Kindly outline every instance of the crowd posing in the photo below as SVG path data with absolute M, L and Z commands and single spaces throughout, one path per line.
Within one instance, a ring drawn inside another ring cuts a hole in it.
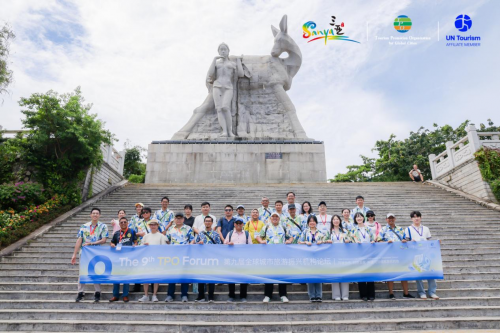
M 113 227 L 111 247 L 131 246 L 204 244 L 209 245 L 225 244 L 229 245 L 250 244 L 303 244 L 307 246 L 326 243 L 359 243 L 425 241 L 431 240 L 430 230 L 421 223 L 422 216 L 419 211 L 410 212 L 412 225 L 404 228 L 397 225 L 395 213 L 386 214 L 384 224 L 377 222 L 375 212 L 364 205 L 364 197 L 356 196 L 356 207 L 352 209 L 343 208 L 339 215 L 329 215 L 326 202 L 322 201 L 317 205 L 318 212 L 313 212 L 313 205 L 307 200 L 300 205 L 295 202 L 295 193 L 288 192 L 286 205 L 278 199 L 271 208 L 269 198 L 263 197 L 261 201 L 262 206 L 251 210 L 247 216 L 244 205 L 238 205 L 235 212 L 233 206 L 228 204 L 224 209 L 224 216 L 218 219 L 210 212 L 211 207 L 209 202 L 202 202 L 201 207 L 201 214 L 194 218 L 192 205 L 186 204 L 183 212 L 173 213 L 169 208 L 169 197 L 161 198 L 161 208 L 155 212 L 141 203 L 135 205 L 136 214 L 128 220 L 124 210 L 118 211 L 118 218 L 110 222 Z M 107 225 L 99 221 L 101 214 L 100 208 L 91 208 L 91 221 L 81 225 L 71 261 L 75 265 L 77 256 L 83 246 L 97 246 L 105 243 L 109 235 Z M 422 280 L 416 281 L 418 296 L 422 299 L 440 299 L 436 294 L 436 280 L 429 279 L 427 294 Z M 357 282 L 360 298 L 365 301 L 373 301 L 375 297 L 375 282 Z M 332 283 L 332 299 L 337 301 L 349 299 L 349 283 Z M 214 302 L 215 284 L 211 283 L 205 284 L 199 283 L 197 302 L 206 302 L 206 288 L 209 302 Z M 307 283 L 308 293 L 311 302 L 322 302 L 322 283 Z M 150 287 L 148 283 L 143 285 L 144 295 L 138 302 L 150 301 L 149 293 L 152 292 L 151 301 L 158 302 L 157 294 L 159 286 L 156 282 Z M 287 304 L 287 284 L 278 284 L 278 290 L 281 301 Z M 188 302 L 189 283 L 181 283 L 181 302 Z M 274 284 L 266 284 L 263 302 L 268 303 L 272 297 Z M 165 301 L 170 302 L 174 301 L 176 283 L 170 283 Z M 240 284 L 240 300 L 246 303 L 248 284 Z M 408 281 L 401 281 L 404 298 L 416 298 L 409 293 Z M 234 284 L 229 284 L 228 302 L 234 302 L 236 297 Z M 120 284 L 114 284 L 112 302 L 119 300 Z M 123 302 L 129 302 L 129 284 L 123 284 Z M 84 298 L 84 285 L 79 283 L 76 303 Z M 100 284 L 95 284 L 94 302 L 99 302 L 101 295 Z M 387 282 L 390 299 L 396 299 L 394 292 L 394 282 Z M 134 292 L 140 292 L 140 284 L 134 286 Z

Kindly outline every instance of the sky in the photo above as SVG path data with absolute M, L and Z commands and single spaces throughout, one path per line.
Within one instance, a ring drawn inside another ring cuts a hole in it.
M 80 86 L 86 102 L 94 104 L 91 110 L 117 138 L 116 149 L 123 150 L 125 142 L 145 147 L 154 140 L 167 140 L 184 125 L 206 96 L 205 76 L 220 43 L 227 42 L 233 55 L 269 55 L 274 43 L 270 25 L 278 26 L 283 15 L 288 14 L 288 32 L 302 50 L 303 62 L 288 93 L 297 110 L 298 117 L 309 137 L 325 143 L 328 178 L 347 170 L 346 166 L 361 163 L 360 155 L 377 156 L 372 150 L 377 140 L 386 140 L 392 133 L 402 140 L 422 126 L 429 128 L 435 123 L 456 126 L 467 119 L 476 124 L 485 123 L 488 117 L 500 125 L 500 72 L 498 59 L 500 22 L 496 16 L 500 11 L 500 1 L 490 0 L 421 0 L 417 1 L 397 0 L 359 1 L 351 0 L 299 1 L 295 0 L 273 1 L 127 1 L 123 0 L 47 1 L 0 0 L 0 25 L 8 23 L 18 37 L 11 43 L 10 67 L 14 72 L 14 82 L 9 88 L 9 94 L 0 96 L 0 125 L 9 130 L 22 129 L 19 98 L 53 90 L 64 94 Z M 313 20 L 321 30 L 330 28 L 331 16 L 344 23 L 343 33 L 359 43 L 344 41 L 313 41 L 303 38 L 302 24 Z M 446 35 L 481 36 L 480 47 L 447 47 Z M 380 37 L 428 37 L 414 45 L 391 45 Z M 412 21 L 411 30 L 403 34 L 394 30 L 393 21 L 400 15 L 407 15 Z M 460 33 L 453 24 L 459 14 L 469 15 L 473 22 L 469 32 Z

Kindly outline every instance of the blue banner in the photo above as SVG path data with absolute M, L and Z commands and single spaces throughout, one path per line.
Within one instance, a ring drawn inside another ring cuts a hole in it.
M 242 283 L 297 283 L 320 282 L 358 282 L 433 279 L 443 279 L 443 271 L 439 241 L 424 242 L 357 244 L 325 244 L 308 246 L 304 245 L 265 244 L 259 245 L 167 245 L 128 247 L 122 247 L 120 251 L 110 247 L 98 246 L 88 246 L 83 248 L 80 260 L 80 283 L 87 283 Z

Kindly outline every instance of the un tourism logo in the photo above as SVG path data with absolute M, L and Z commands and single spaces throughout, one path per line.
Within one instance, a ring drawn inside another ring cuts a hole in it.
M 455 22 L 455 26 L 459 31 L 464 32 L 465 32 L 471 29 L 472 23 L 472 22 L 471 18 L 467 15 L 459 15 L 458 17 L 457 15 Z
M 394 28 L 400 33 L 404 33 L 408 32 L 411 28 L 412 26 L 412 22 L 410 18 L 408 16 L 404 15 L 401 15 L 397 17 L 394 22 Z

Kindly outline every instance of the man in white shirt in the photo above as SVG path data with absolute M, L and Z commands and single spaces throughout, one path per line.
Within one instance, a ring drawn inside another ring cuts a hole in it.
M 410 170 L 409 175 L 413 182 L 423 182 L 424 180 L 423 176 L 418 168 L 417 164 L 413 165 L 413 169 Z
M 295 193 L 290 191 L 290 192 L 287 193 L 287 204 L 283 206 L 283 212 L 286 212 L 284 213 L 289 214 L 288 210 L 288 206 L 291 204 L 295 204 L 297 216 L 301 214 L 302 214 L 302 212 L 301 205 L 295 203 Z
M 368 207 L 364 206 L 364 197 L 360 195 L 359 194 L 356 198 L 356 202 L 357 206 L 353 209 L 351 211 L 350 219 L 353 224 L 354 222 L 354 215 L 359 212 L 363 214 L 365 217 L 365 221 L 367 212 L 371 209 Z
M 217 221 L 216 217 L 214 215 L 210 214 L 210 208 L 211 210 L 210 203 L 208 202 L 203 202 L 201 205 L 201 214 L 196 217 L 193 226 L 193 231 L 197 234 L 198 234 L 203 231 L 205 231 L 205 226 L 204 222 L 206 216 L 211 216 L 213 220 L 213 221 Z
M 229 245 L 235 245 L 246 244 L 251 245 L 252 241 L 249 232 L 243 230 L 244 222 L 241 218 L 236 218 L 234 225 L 234 229 L 227 234 L 224 244 Z M 247 302 L 247 290 L 248 284 L 240 284 L 240 296 L 241 302 Z M 229 297 L 227 302 L 234 302 L 235 296 L 235 284 L 228 284 L 229 290 Z
M 421 220 L 422 214 L 418 211 L 414 211 L 410 213 L 413 224 L 405 229 L 404 238 L 408 241 L 427 241 L 431 239 L 431 234 L 429 229 L 421 224 Z M 429 296 L 433 299 L 440 299 L 436 294 L 437 285 L 435 279 L 428 279 L 428 292 Z M 419 295 L 421 299 L 427 299 L 424 287 L 423 280 L 416 280 L 417 290 Z
M 327 206 L 325 201 L 321 201 L 318 206 L 319 213 L 320 214 L 316 215 L 318 221 L 318 225 L 317 227 L 318 229 L 326 234 L 330 232 L 331 228 L 331 222 L 332 216 L 327 214 Z

